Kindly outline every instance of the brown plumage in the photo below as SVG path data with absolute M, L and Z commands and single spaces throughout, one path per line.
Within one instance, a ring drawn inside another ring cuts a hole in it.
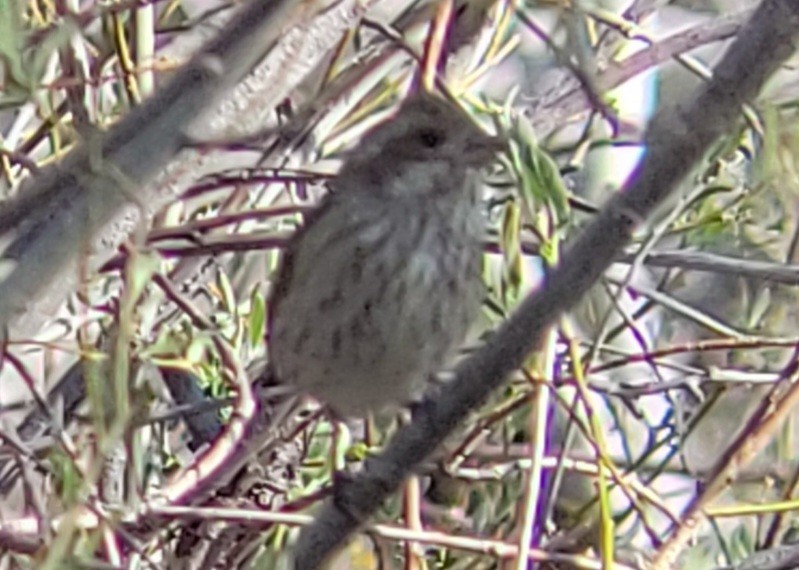
M 497 140 L 483 133 L 463 112 L 440 100 L 425 94 L 414 96 L 403 104 L 394 118 L 375 127 L 348 153 L 328 195 L 286 248 L 270 304 L 269 349 L 271 364 L 278 379 L 308 392 L 345 417 L 406 403 L 420 395 L 432 374 L 449 364 L 480 309 L 483 292 L 481 277 L 481 242 L 483 227 L 473 170 L 487 164 L 500 148 Z

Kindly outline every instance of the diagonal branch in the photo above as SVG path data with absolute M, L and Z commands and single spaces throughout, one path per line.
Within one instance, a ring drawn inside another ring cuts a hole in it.
M 536 346 L 549 324 L 579 299 L 601 275 L 629 241 L 635 229 L 684 177 L 718 137 L 732 128 L 740 115 L 741 106 L 755 97 L 767 79 L 794 50 L 799 23 L 799 3 L 792 0 L 764 0 L 715 70 L 714 77 L 688 101 L 657 114 L 646 134 L 647 153 L 622 192 L 616 195 L 576 241 L 559 266 L 548 277 L 543 287 L 525 300 L 519 309 L 482 348 L 457 367 L 455 381 L 445 393 L 425 401 L 414 421 L 397 434 L 380 456 L 370 458 L 359 475 L 339 486 L 335 498 L 326 503 L 314 523 L 301 534 L 295 553 L 295 568 L 303 570 L 316 568 L 394 492 L 413 468 L 429 455 L 469 412 L 481 404 L 525 358 Z
M 76 270 L 68 270 L 85 250 L 115 248 L 138 222 L 133 206 L 149 215 L 173 198 L 165 192 L 161 195 L 153 189 L 141 188 L 165 167 L 186 142 L 188 130 L 225 91 L 237 83 L 267 54 L 276 48 L 287 31 L 342 0 L 256 0 L 248 5 L 217 37 L 201 50 L 154 96 L 131 112 L 107 133 L 94 133 L 60 164 L 33 180 L 17 199 L 5 204 L 0 212 L 0 232 L 9 232 L 13 238 L 3 254 L 7 276 L 0 284 L 0 328 L 19 336 L 37 333 L 37 326 L 73 289 Z M 48 294 L 55 298 L 46 309 L 38 305 Z M 274 107 L 278 101 L 260 101 L 263 106 Z M 106 229 L 113 224 L 119 225 L 116 232 Z

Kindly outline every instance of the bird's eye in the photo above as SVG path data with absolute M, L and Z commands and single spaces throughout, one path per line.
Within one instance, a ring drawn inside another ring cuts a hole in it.
M 439 146 L 443 139 L 443 136 L 439 132 L 432 130 L 424 130 L 419 133 L 419 138 L 422 143 L 425 147 L 432 148 Z

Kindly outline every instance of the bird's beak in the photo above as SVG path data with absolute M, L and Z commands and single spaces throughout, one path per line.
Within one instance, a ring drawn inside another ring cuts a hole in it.
M 464 159 L 471 164 L 485 164 L 490 162 L 497 154 L 508 150 L 508 142 L 501 137 L 485 135 L 472 140 L 467 144 Z

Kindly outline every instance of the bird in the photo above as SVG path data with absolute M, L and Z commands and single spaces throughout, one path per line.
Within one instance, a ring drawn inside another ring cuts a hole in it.
M 452 363 L 480 312 L 484 295 L 482 268 L 483 213 L 480 208 L 479 170 L 491 163 L 504 146 L 500 137 L 487 135 L 466 112 L 434 94 L 420 91 L 407 97 L 392 117 L 369 130 L 353 148 L 344 152 L 342 167 L 330 184 L 330 190 L 285 246 L 270 296 L 267 331 L 270 365 L 277 379 L 313 396 L 341 417 L 358 417 L 411 403 L 423 396 L 436 373 Z

